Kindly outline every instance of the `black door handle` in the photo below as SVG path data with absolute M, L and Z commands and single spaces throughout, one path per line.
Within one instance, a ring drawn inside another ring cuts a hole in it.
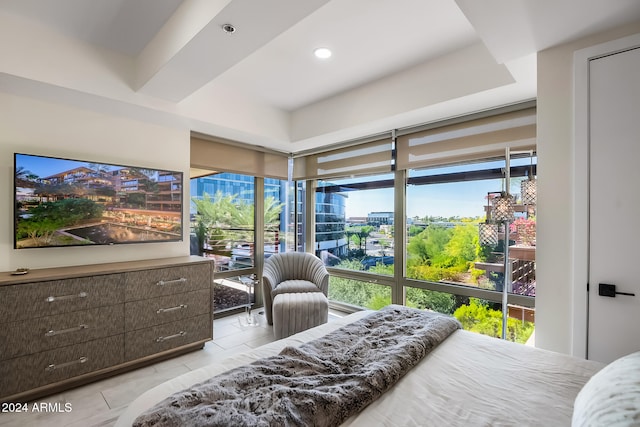
M 634 296 L 636 295 L 634 293 L 620 292 L 616 291 L 616 285 L 612 284 L 599 283 L 599 296 L 614 297 L 617 295 Z

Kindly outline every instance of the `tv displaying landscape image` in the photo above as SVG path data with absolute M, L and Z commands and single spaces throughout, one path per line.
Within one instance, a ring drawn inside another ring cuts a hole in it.
M 88 245 L 109 245 L 134 243 L 182 241 L 183 176 L 182 172 L 92 162 L 16 153 L 14 157 L 15 175 L 14 179 L 15 197 L 15 236 L 14 245 L 15 249 Z

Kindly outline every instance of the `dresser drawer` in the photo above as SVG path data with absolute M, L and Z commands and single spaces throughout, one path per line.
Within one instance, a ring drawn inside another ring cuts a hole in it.
M 126 289 L 125 296 L 126 301 L 146 299 L 173 294 L 193 291 L 201 289 L 210 289 L 211 285 L 211 266 L 209 263 L 153 269 L 142 271 L 129 272 L 125 274 Z
M 0 323 L 30 319 L 82 310 L 101 306 L 112 305 L 123 302 L 123 275 L 119 274 L 105 275 L 40 282 L 0 287 Z
M 127 361 L 179 347 L 194 342 L 204 340 L 208 340 L 212 338 L 212 320 L 210 314 L 207 314 L 199 316 L 135 331 L 125 332 L 125 360 Z
M 203 289 L 198 291 L 171 295 L 145 300 L 133 301 L 125 303 L 125 331 L 131 331 L 196 316 L 202 314 L 210 313 L 212 301 L 211 300 L 211 291 L 208 289 Z
M 117 305 L 73 312 L 60 315 L 48 316 L 30 320 L 9 323 L 4 325 L 0 329 L 0 360 L 34 353 L 124 333 L 124 304 Z
M 122 363 L 123 359 L 123 334 L 102 339 L 8 360 L 0 362 L 0 396 L 7 396 L 35 388 Z

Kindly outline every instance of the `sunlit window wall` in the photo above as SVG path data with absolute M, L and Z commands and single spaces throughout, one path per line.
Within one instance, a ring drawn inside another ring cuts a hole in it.
M 226 271 L 252 267 L 254 263 L 254 203 L 255 188 L 254 177 L 235 173 L 220 173 L 194 179 L 191 184 L 192 203 L 191 208 L 192 228 L 195 232 L 202 247 L 203 254 L 214 259 L 215 263 L 215 271 Z
M 469 164 L 408 171 L 407 200 L 407 231 L 408 241 L 406 254 L 408 278 L 436 282 L 445 282 L 491 290 L 502 291 L 504 264 L 504 224 L 497 223 L 495 237 L 491 242 L 483 242 L 479 237 L 479 225 L 491 220 L 491 200 L 505 190 L 505 180 L 501 176 L 505 160 L 488 160 Z M 532 160 L 528 158 L 517 157 L 511 160 L 511 181 L 509 193 L 514 196 L 515 221 L 510 224 L 509 241 L 514 274 L 519 274 L 519 280 L 514 280 L 508 291 L 524 295 L 535 296 L 535 208 L 523 205 L 519 194 L 521 181 L 527 178 Z
M 502 291 L 506 283 L 508 293 L 532 298 L 528 300 L 520 300 L 520 304 L 508 304 L 507 339 L 526 341 L 533 329 L 534 322 L 535 270 L 535 205 L 524 204 L 520 191 L 522 181 L 535 177 L 536 156 L 519 154 L 510 159 L 510 183 L 508 189 L 505 177 L 506 160 L 502 159 L 487 159 L 459 165 L 407 170 L 406 202 L 407 210 L 406 278 L 411 281 L 425 282 L 424 289 L 409 286 L 405 288 L 407 304 L 442 312 L 461 318 L 463 311 L 467 317 L 473 315 L 488 319 L 491 324 L 468 322 L 462 324 L 471 330 L 499 337 L 502 329 Z M 491 216 L 493 199 L 507 191 L 513 196 L 515 220 L 509 223 L 496 222 Z M 495 227 L 495 234 L 489 241 L 480 238 L 480 226 L 488 223 Z M 510 273 L 505 281 L 505 246 L 508 242 Z M 462 295 L 456 294 L 456 287 L 470 288 Z M 508 225 L 510 232 L 507 242 L 505 229 Z M 440 288 L 448 292 L 437 292 Z
M 345 179 L 319 180 L 316 190 L 316 226 L 315 231 L 316 255 L 322 259 L 327 266 L 343 269 L 368 272 L 386 275 L 393 275 L 394 258 L 393 253 L 394 201 L 393 174 L 382 174 Z
M 219 313 L 250 306 L 255 303 L 255 287 L 251 284 L 254 278 L 255 238 L 254 216 L 255 178 L 251 176 L 233 173 L 218 173 L 191 180 L 191 224 L 192 254 L 199 254 L 214 260 L 214 269 L 216 273 L 248 270 L 245 274 L 223 275 L 214 280 L 214 312 Z

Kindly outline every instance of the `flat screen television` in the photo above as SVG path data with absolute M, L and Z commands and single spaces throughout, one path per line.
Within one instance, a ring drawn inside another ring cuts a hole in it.
M 159 242 L 174 242 L 182 240 L 183 176 L 182 172 L 93 162 L 35 155 L 15 153 L 14 158 L 15 173 L 14 178 L 15 199 L 14 208 L 14 249 L 73 246 L 108 245 Z

